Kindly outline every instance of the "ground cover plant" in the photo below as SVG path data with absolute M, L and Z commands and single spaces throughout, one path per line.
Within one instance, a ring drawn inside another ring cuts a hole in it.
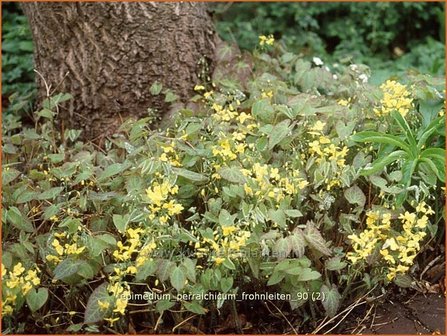
M 265 34 L 272 34 L 288 46 L 289 50 L 295 50 L 310 58 L 317 56 L 329 64 L 338 64 L 361 63 L 368 64 L 374 71 L 371 81 L 378 83 L 385 81 L 388 77 L 406 73 L 410 69 L 424 73 L 429 73 L 442 76 L 445 72 L 444 59 L 444 6 L 440 3 L 407 2 L 395 3 L 349 3 L 345 2 L 319 3 L 314 2 L 288 3 L 219 3 L 212 6 L 215 13 L 217 30 L 225 40 L 237 43 L 243 48 L 250 50 L 257 44 L 257 35 L 260 31 Z M 432 52 L 426 53 L 427 48 Z
M 444 228 L 445 136 L 443 80 L 417 74 L 401 82 L 391 79 L 379 86 L 368 83 L 370 72 L 366 66 L 354 64 L 331 70 L 316 58 L 313 62 L 287 51 L 269 35 L 261 36 L 251 56 L 226 43 L 217 49 L 218 66 L 209 82 L 191 83 L 197 94 L 159 130 L 150 118 L 125 121 L 116 135 L 106 140 L 103 147 L 80 141 L 80 130 L 67 129 L 60 133 L 53 123 L 63 102 L 72 99 L 68 93 L 55 94 L 36 108 L 33 127 L 23 127 L 19 117 L 10 113 L 3 118 L 2 211 L 2 293 L 3 333 L 232 333 L 311 332 L 325 316 L 331 318 L 357 300 L 383 292 L 395 285 L 407 288 L 415 285 L 415 276 L 428 262 L 426 251 L 443 243 Z M 244 294 L 288 295 L 280 299 L 236 301 Z M 169 94 L 157 81 L 150 88 L 152 95 Z

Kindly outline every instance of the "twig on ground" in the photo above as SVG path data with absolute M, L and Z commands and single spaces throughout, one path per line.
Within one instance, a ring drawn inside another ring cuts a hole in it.
M 298 335 L 298 333 L 294 327 L 291 323 L 282 312 L 272 301 L 268 300 L 269 303 L 273 305 L 276 309 L 292 329 L 295 335 Z

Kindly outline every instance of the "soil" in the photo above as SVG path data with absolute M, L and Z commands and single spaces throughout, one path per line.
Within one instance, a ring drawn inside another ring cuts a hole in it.
M 445 315 L 446 303 L 445 296 L 441 294 L 431 294 L 413 293 L 405 297 L 401 296 L 387 299 L 383 302 L 367 306 L 363 304 L 363 307 L 352 314 L 337 333 L 344 334 L 399 334 L 403 335 L 438 334 L 445 334 L 446 330 L 445 325 Z

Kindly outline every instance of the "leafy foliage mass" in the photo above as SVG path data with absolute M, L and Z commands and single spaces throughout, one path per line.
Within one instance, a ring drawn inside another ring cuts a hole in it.
M 170 333 L 186 321 L 198 327 L 201 315 L 208 316 L 206 330 L 212 332 L 217 324 L 210 318 L 244 311 L 229 294 L 262 292 L 288 294 L 286 301 L 279 302 L 284 313 L 294 311 L 296 327 L 307 331 L 309 321 L 337 314 L 340 308 L 367 292 L 383 288 L 391 282 L 409 286 L 420 256 L 429 242 L 439 240 L 442 234 L 443 194 L 445 155 L 444 97 L 443 82 L 421 74 L 410 78 L 407 83 L 388 82 L 381 87 L 368 84 L 368 68 L 357 64 L 332 71 L 279 48 L 271 37 L 262 36 L 252 56 L 226 44 L 218 47 L 219 65 L 213 76 L 213 83 L 198 83 L 188 108 L 180 109 L 165 130 L 151 130 L 148 119 L 126 121 L 117 135 L 107 140 L 103 149 L 79 140 L 80 131 L 69 129 L 62 133 L 52 124 L 60 105 L 71 96 L 62 93 L 44 101 L 35 114 L 35 128 L 23 128 L 17 116 L 6 115 L 3 126 L 3 257 L 2 261 L 4 329 L 8 332 L 45 332 L 129 332 L 129 328 Z M 154 95 L 163 94 L 159 83 L 150 88 Z M 213 300 L 202 299 L 209 292 L 221 296 Z M 147 292 L 146 300 L 135 297 Z
M 28 23 L 25 17 L 18 10 L 17 3 L 10 3 L 3 9 L 2 16 L 2 100 L 2 107 L 7 107 L 7 111 L 12 111 L 16 113 L 20 113 L 29 110 L 31 98 L 33 97 L 35 89 L 34 79 L 32 54 L 34 48 Z
M 444 59 L 444 6 L 440 3 L 405 2 L 399 3 L 350 3 L 344 2 L 322 3 L 273 3 L 250 3 L 216 4 L 214 8 L 216 17 L 216 26 L 220 34 L 225 40 L 237 42 L 244 49 L 252 50 L 257 43 L 257 34 L 274 34 L 276 39 L 281 39 L 291 50 L 298 50 L 305 55 L 313 56 L 317 55 L 326 61 L 347 63 L 351 62 L 368 64 L 373 70 L 383 70 L 374 74 L 378 81 L 399 70 L 405 71 L 412 67 L 424 73 L 431 73 L 441 75 L 445 72 Z

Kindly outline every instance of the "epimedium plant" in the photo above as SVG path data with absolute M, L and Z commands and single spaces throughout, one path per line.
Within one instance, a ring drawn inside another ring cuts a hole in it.
M 112 331 L 125 332 L 137 323 L 135 316 L 142 316 L 155 330 L 170 330 L 197 316 L 241 311 L 235 299 L 240 293 L 257 291 L 288 294 L 289 309 L 295 311 L 302 321 L 316 320 L 324 315 L 334 316 L 341 306 L 372 289 L 409 276 L 428 235 L 434 236 L 444 208 L 430 196 L 441 193 L 440 184 L 427 185 L 434 168 L 441 182 L 442 118 L 436 117 L 442 110 L 444 93 L 439 93 L 432 79 L 421 76 L 408 87 L 394 82 L 393 87 L 409 92 L 389 99 L 389 83 L 380 88 L 367 84 L 366 68 L 360 65 L 347 68 L 335 74 L 320 64 L 311 63 L 276 46 L 272 36 L 262 36 L 253 55 L 242 54 L 233 46 L 223 45 L 218 48 L 219 65 L 213 76 L 213 83 L 198 83 L 189 108 L 181 108 L 164 130 L 154 130 L 149 118 L 125 121 L 117 135 L 107 140 L 103 149 L 79 140 L 80 132 L 76 130 L 57 131 L 53 123 L 59 104 L 72 97 L 63 93 L 46 100 L 35 114 L 36 129 L 23 128 L 17 116 L 6 115 L 3 125 L 3 256 L 2 261 L 4 326 L 8 332 L 29 332 L 34 326 L 25 315 L 29 310 L 41 331 L 90 332 Z M 412 160 L 420 160 L 415 169 L 409 174 L 404 165 Z M 203 300 L 203 293 L 228 294 L 213 300 Z M 157 84 L 151 88 L 152 94 L 168 94 Z M 135 299 L 135 294 L 150 293 L 143 301 Z M 174 324 L 168 329 L 161 324 L 162 319 Z M 381 111 L 381 123 L 377 124 L 377 111 Z M 402 155 L 389 154 L 400 150 Z

